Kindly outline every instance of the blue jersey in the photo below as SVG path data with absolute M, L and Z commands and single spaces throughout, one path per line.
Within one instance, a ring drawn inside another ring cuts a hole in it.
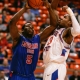
M 13 49 L 13 56 L 11 64 L 11 69 L 10 67 L 11 71 L 12 71 L 22 74 L 27 75 L 33 73 L 35 69 L 37 64 L 39 51 L 40 47 L 40 36 L 39 35 L 35 35 L 32 39 L 27 39 L 23 36 L 21 35 L 18 43 Z

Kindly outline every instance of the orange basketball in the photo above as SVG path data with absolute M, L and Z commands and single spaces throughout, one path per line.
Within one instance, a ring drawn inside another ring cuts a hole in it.
M 28 0 L 28 3 L 30 7 L 36 9 L 40 8 L 43 4 L 43 1 L 41 0 Z

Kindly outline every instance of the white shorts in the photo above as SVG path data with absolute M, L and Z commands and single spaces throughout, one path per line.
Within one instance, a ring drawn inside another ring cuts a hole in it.
M 44 71 L 43 80 L 64 80 L 66 75 L 66 65 L 64 64 L 53 63 L 49 63 L 46 67 Z

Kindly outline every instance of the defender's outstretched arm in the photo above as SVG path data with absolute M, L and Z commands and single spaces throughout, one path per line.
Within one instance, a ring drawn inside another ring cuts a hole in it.
M 52 32 L 54 32 L 55 28 L 56 29 L 58 21 L 58 17 L 57 10 L 53 9 L 52 8 L 50 3 L 46 0 L 44 3 L 44 4 L 48 10 L 49 11 L 50 19 L 50 26 L 43 30 L 44 31 L 40 33 L 40 37 L 41 41 L 42 41 L 49 37 Z
M 52 9 L 56 9 L 58 6 L 60 0 L 52 0 L 51 3 L 51 5 Z

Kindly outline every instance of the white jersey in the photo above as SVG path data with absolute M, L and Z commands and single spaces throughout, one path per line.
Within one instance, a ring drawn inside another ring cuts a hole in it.
M 51 62 L 61 63 L 65 63 L 69 53 L 70 49 L 70 45 L 65 42 L 62 37 L 63 31 L 66 29 L 62 28 L 60 29 L 56 29 L 53 35 L 50 36 L 44 47 L 43 56 L 43 60 L 44 64 L 47 64 Z

